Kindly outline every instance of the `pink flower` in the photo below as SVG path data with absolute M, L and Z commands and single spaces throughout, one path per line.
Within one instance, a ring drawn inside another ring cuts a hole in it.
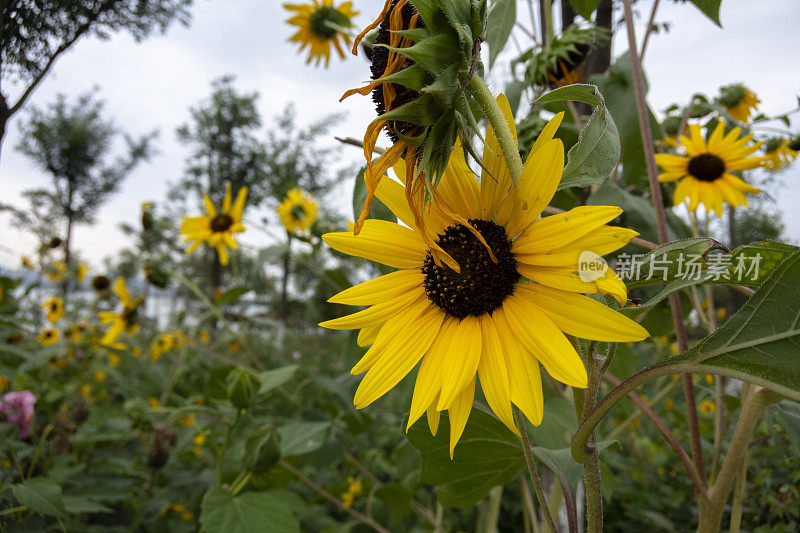
M 18 427 L 18 435 L 20 439 L 27 438 L 30 434 L 30 424 L 33 418 L 34 410 L 34 406 L 37 400 L 36 396 L 28 390 L 6 393 L 0 401 L 0 412 L 5 413 L 8 422 L 16 423 Z

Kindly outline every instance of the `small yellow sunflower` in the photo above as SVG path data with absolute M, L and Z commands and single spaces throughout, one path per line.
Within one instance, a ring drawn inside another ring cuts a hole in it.
M 326 69 L 329 65 L 331 46 L 335 48 L 341 60 L 345 55 L 342 43 L 349 45 L 351 41 L 348 30 L 352 25 L 352 20 L 359 12 L 352 10 L 352 1 L 345 1 L 337 7 L 333 5 L 333 0 L 313 0 L 309 3 L 299 4 L 282 4 L 285 9 L 295 14 L 285 22 L 300 29 L 287 40 L 300 44 L 299 52 L 303 51 L 306 47 L 310 47 L 306 65 L 314 61 L 317 67 L 323 59 Z
M 43 303 L 43 307 L 46 313 L 46 317 L 49 322 L 54 323 L 61 319 L 63 315 L 63 300 L 60 298 L 52 296 Z
M 307 233 L 310 229 L 317 217 L 319 204 L 314 199 L 311 195 L 301 188 L 293 188 L 287 194 L 276 210 L 286 230 L 291 234 L 296 232 Z
M 114 284 L 113 291 L 119 299 L 122 305 L 122 309 L 118 313 L 111 311 L 103 311 L 97 314 L 102 324 L 112 324 L 100 341 L 101 345 L 119 349 L 124 349 L 125 345 L 117 342 L 120 335 L 126 331 L 130 334 L 134 334 L 139 328 L 139 308 L 144 299 L 140 297 L 132 299 L 123 278 L 119 277 Z
M 207 212 L 207 216 L 182 217 L 181 233 L 184 241 L 195 241 L 187 250 L 187 254 L 193 253 L 204 241 L 217 250 L 220 263 L 225 266 L 228 262 L 228 247 L 234 249 L 239 247 L 233 237 L 233 233 L 240 233 L 245 231 L 245 227 L 241 222 L 244 207 L 247 195 L 247 187 L 242 187 L 238 192 L 234 203 L 232 200 L 230 183 L 228 183 L 220 212 L 218 212 L 207 194 L 204 195 L 205 208 Z
M 563 142 L 553 138 L 564 114 L 559 114 L 548 123 L 532 148 L 519 182 L 515 187 L 493 130 L 487 130 L 480 184 L 475 178 L 457 145 L 425 215 L 427 228 L 435 234 L 435 249 L 428 246 L 416 224 L 402 184 L 388 178 L 380 180 L 375 195 L 394 212 L 404 225 L 368 218 L 358 236 L 348 232 L 327 233 L 322 239 L 336 251 L 375 261 L 399 270 L 342 291 L 328 301 L 336 303 L 369 307 L 353 314 L 324 322 L 320 326 L 340 330 L 360 329 L 358 345 L 371 347 L 350 372 L 365 375 L 353 399 L 357 409 L 368 406 L 400 382 L 420 361 L 407 428 L 426 413 L 431 431 L 436 434 L 441 410 L 450 411 L 450 457 L 467 423 L 478 378 L 491 410 L 515 433 L 511 404 L 517 405 L 532 423 L 539 424 L 544 416 L 540 362 L 552 378 L 575 387 L 587 386 L 587 374 L 579 355 L 565 335 L 610 342 L 634 342 L 648 337 L 646 329 L 596 300 L 579 293 L 610 293 L 623 305 L 627 300 L 625 285 L 610 268 L 596 281 L 584 281 L 579 274 L 579 261 L 587 251 L 602 256 L 623 247 L 637 232 L 605 225 L 623 212 L 616 206 L 582 206 L 562 214 L 538 218 L 555 193 L 564 169 Z M 507 99 L 502 94 L 497 100 L 516 139 L 514 121 Z M 406 175 L 403 161 L 393 169 L 398 176 Z
M 791 165 L 798 155 L 798 151 L 792 149 L 789 145 L 789 139 L 779 137 L 775 137 L 767 140 L 764 146 L 764 151 L 766 159 L 764 164 L 767 169 L 771 171 L 778 171 Z
M 39 343 L 44 346 L 49 346 L 54 344 L 58 341 L 60 337 L 60 333 L 57 329 L 51 328 L 46 328 L 41 330 L 38 339 Z
M 663 154 L 656 154 L 656 162 L 664 170 L 659 176 L 660 182 L 672 182 L 680 180 L 674 191 L 674 205 L 678 207 L 688 196 L 690 212 L 696 212 L 698 206 L 701 202 L 708 211 L 713 210 L 718 216 L 722 216 L 723 201 L 734 207 L 748 205 L 744 193 L 760 193 L 759 189 L 748 184 L 731 172 L 757 168 L 763 164 L 765 157 L 748 157 L 761 147 L 762 142 L 751 144 L 753 133 L 739 139 L 741 128 L 734 128 L 725 135 L 725 123 L 720 121 L 706 143 L 699 124 L 689 125 L 690 137 L 681 136 L 680 141 L 687 155 Z
M 720 96 L 718 100 L 727 110 L 731 117 L 740 122 L 744 123 L 748 122 L 753 111 L 756 111 L 761 101 L 754 93 L 742 84 L 734 84 L 720 88 Z

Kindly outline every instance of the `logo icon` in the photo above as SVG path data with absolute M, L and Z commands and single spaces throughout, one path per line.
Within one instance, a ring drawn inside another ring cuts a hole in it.
M 592 282 L 604 277 L 606 272 L 609 267 L 605 259 L 596 253 L 591 251 L 585 251 L 580 254 L 578 264 L 578 273 L 581 280 L 585 282 Z

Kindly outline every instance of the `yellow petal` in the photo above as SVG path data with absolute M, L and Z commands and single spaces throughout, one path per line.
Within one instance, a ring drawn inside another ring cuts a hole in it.
M 481 352 L 481 328 L 480 321 L 472 316 L 467 316 L 458 323 L 444 352 L 444 366 L 446 370 L 442 376 L 442 390 L 437 405 L 438 410 L 449 409 L 460 393 L 475 376 L 479 364 Z
M 577 266 L 581 254 L 586 251 L 590 251 L 602 256 L 614 251 L 626 245 L 633 237 L 637 236 L 638 232 L 625 228 L 613 226 L 601 226 L 590 233 L 569 243 L 565 246 L 539 253 L 531 254 L 516 254 L 517 260 L 531 265 L 546 266 Z
M 508 371 L 510 395 L 512 401 L 534 425 L 540 424 L 543 416 L 543 395 L 540 370 L 538 361 L 520 346 L 504 315 L 495 313 L 495 323 L 502 345 Z
M 322 236 L 323 241 L 337 251 L 351 255 L 360 257 L 396 268 L 410 268 L 421 267 L 428 251 L 420 235 L 410 229 L 388 221 L 370 219 L 365 221 L 361 232 L 356 236 L 349 232 L 328 233 Z
M 480 187 L 481 209 L 483 218 L 488 220 L 492 219 L 498 210 L 512 183 L 512 179 L 503 156 L 501 148 L 491 124 L 487 129 L 482 162 L 484 168 L 481 174 Z M 497 102 L 516 141 L 516 127 L 509 103 L 505 95 L 501 94 L 497 98 Z
M 330 298 L 327 302 L 358 306 L 371 305 L 391 300 L 400 296 L 417 287 L 422 287 L 424 279 L 420 269 L 403 269 L 381 276 L 346 289 Z
M 642 326 L 618 312 L 589 297 L 539 285 L 526 284 L 517 286 L 515 290 L 524 295 L 560 329 L 566 333 L 577 337 L 605 342 L 636 342 L 646 338 L 650 335 Z
M 443 315 L 440 310 L 436 309 L 430 311 L 409 325 L 382 354 L 365 376 L 359 385 L 354 398 L 354 405 L 359 409 L 367 406 L 382 396 L 401 381 L 420 360 L 430 346 L 439 330 Z
M 517 238 L 513 241 L 512 250 L 515 254 L 527 254 L 541 252 L 561 247 L 593 231 L 603 225 L 618 217 L 624 211 L 618 206 L 581 206 L 564 213 L 548 216 L 534 222 Z
M 483 347 L 478 368 L 478 374 L 483 392 L 489 406 L 501 421 L 514 432 L 518 433 L 512 414 L 508 370 L 500 339 L 494 321 L 490 315 L 485 314 L 480 317 L 482 341 Z
M 391 301 L 376 304 L 368 308 L 355 313 L 320 323 L 319 326 L 330 329 L 341 330 L 346 330 L 359 329 L 379 323 L 383 323 L 396 314 L 398 310 L 405 308 L 420 299 L 428 299 L 421 287 Z
M 563 144 L 560 139 L 554 139 L 546 144 L 528 159 L 524 167 L 516 192 L 517 199 L 515 212 L 508 219 L 508 234 L 512 236 L 516 235 L 523 230 L 537 218 L 552 199 L 559 185 L 564 168 L 564 157 Z M 498 216 L 498 223 L 503 225 L 507 221 Z
M 442 378 L 445 368 L 446 357 L 445 353 L 452 340 L 458 321 L 446 316 L 437 335 L 427 353 L 421 362 L 415 383 L 409 417 L 406 430 L 412 426 L 428 409 L 437 406 L 432 402 L 437 401 L 441 390 Z
M 461 393 L 457 396 L 449 410 L 450 432 L 450 458 L 453 459 L 454 453 L 454 449 L 464 431 L 473 404 L 475 387 L 475 380 L 473 376 L 471 383 L 464 388 Z
M 506 299 L 501 309 L 510 327 L 521 346 L 532 354 L 538 359 L 553 378 L 568 385 L 583 388 L 587 387 L 587 375 L 584 365 L 572 345 L 548 317 L 527 299 L 522 295 L 516 293 Z

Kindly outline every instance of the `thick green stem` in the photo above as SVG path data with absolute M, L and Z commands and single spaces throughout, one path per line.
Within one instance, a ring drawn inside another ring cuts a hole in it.
M 530 475 L 538 501 L 551 532 L 554 533 L 558 531 L 549 508 L 538 474 L 524 419 L 522 414 L 516 406 L 513 406 L 514 416 L 517 427 L 520 433 L 524 454 Z
M 764 389 L 745 383 L 743 387 L 741 409 L 738 421 L 733 434 L 730 445 L 719 472 L 713 484 L 708 490 L 706 498 L 701 498 L 699 504 L 699 514 L 698 533 L 711 533 L 719 531 L 726 503 L 736 475 L 746 455 L 751 435 L 763 412 L 768 404 L 779 398 L 775 395 Z
M 742 459 L 738 470 L 736 476 L 729 528 L 729 533 L 740 533 L 741 522 L 746 485 L 747 465 L 747 451 L 745 451 L 745 455 Z
M 599 456 L 594 432 L 592 432 L 588 440 L 588 456 L 583 465 L 586 503 L 587 533 L 602 533 L 603 527 L 602 484 L 601 480 Z M 595 406 L 601 378 L 601 370 L 604 361 L 595 357 L 594 349 L 590 348 L 587 352 L 586 357 L 588 369 L 588 383 L 578 415 L 581 421 L 585 421 L 589 417 Z M 574 393 L 578 391 L 585 392 L 580 389 L 573 389 Z
M 468 87 L 469 92 L 481 107 L 485 115 L 492 127 L 499 144 L 514 183 L 517 184 L 522 174 L 523 163 L 519 153 L 517 144 L 501 109 L 485 82 L 476 74 L 470 81 Z

